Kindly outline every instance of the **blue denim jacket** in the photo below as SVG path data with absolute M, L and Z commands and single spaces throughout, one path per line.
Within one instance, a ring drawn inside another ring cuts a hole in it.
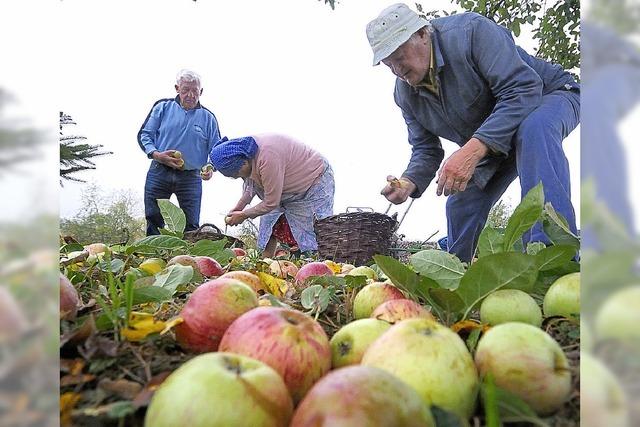
M 413 88 L 401 79 L 396 80 L 394 98 L 401 110 L 408 128 L 408 138 L 412 148 L 411 160 L 404 174 L 418 186 L 412 197 L 419 197 L 426 189 L 434 177 L 445 155 L 439 137 L 445 138 L 462 146 L 472 137 L 478 138 L 488 146 L 492 153 L 480 161 L 472 179 L 482 189 L 511 151 L 512 138 L 523 119 L 539 105 L 543 95 L 559 89 L 566 90 L 579 87 L 572 76 L 558 65 L 533 57 L 516 45 L 509 30 L 476 13 L 463 13 L 432 20 L 433 29 L 432 38 L 440 96 L 436 96 L 425 87 Z

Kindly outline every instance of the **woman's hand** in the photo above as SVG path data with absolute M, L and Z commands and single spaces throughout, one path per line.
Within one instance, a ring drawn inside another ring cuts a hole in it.
M 234 226 L 238 225 L 245 221 L 249 217 L 242 211 L 231 211 L 225 218 L 225 222 L 227 225 Z

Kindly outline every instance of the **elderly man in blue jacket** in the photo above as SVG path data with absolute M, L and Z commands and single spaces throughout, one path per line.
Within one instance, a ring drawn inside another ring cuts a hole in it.
M 367 35 L 374 54 L 373 65 L 383 62 L 397 76 L 394 97 L 406 122 L 412 153 L 408 166 L 399 181 L 391 175 L 381 193 L 391 202 L 398 204 L 410 197 L 419 198 L 437 174 L 437 195 L 447 195 L 448 250 L 464 261 L 470 261 L 490 210 L 515 178 L 519 177 L 523 196 L 541 181 L 544 187 L 545 200 L 567 219 L 572 231 L 576 232 L 575 213 L 571 202 L 569 166 L 561 142 L 579 123 L 580 98 L 578 85 L 571 75 L 558 66 L 532 56 L 516 45 L 509 30 L 476 13 L 464 13 L 426 21 L 404 4 L 396 4 L 387 8 L 367 26 Z M 524 237 L 524 241 L 550 242 L 538 223 Z M 455 142 L 461 147 L 445 160 L 439 137 Z
M 138 134 L 138 142 L 141 148 L 152 161 L 146 177 L 144 201 L 147 224 L 147 235 L 157 235 L 164 225 L 164 221 L 157 203 L 157 199 L 168 199 L 175 193 L 180 207 L 184 212 L 186 219 L 185 232 L 198 228 L 201 206 L 202 180 L 209 180 L 213 173 L 213 168 L 204 168 L 208 161 L 209 151 L 221 140 L 217 119 L 212 112 L 201 106 L 199 99 L 202 92 L 201 81 L 198 74 L 190 70 L 182 70 L 177 74 L 175 87 L 177 94 L 176 98 L 161 99 L 155 103 L 144 122 Z

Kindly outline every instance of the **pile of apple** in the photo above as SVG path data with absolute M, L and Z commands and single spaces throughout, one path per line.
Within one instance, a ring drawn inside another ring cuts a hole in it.
M 225 271 L 219 264 L 203 257 L 186 257 L 169 261 L 190 264 L 205 277 L 213 278 L 195 289 L 179 314 L 184 321 L 174 328 L 176 340 L 186 351 L 201 353 L 174 371 L 156 391 L 146 414 L 145 425 L 151 427 L 184 425 L 207 426 L 435 426 L 430 407 L 434 404 L 466 421 L 476 412 L 481 381 L 490 373 L 497 385 L 517 395 L 541 416 L 552 414 L 568 399 L 571 389 L 571 376 L 567 360 L 559 344 L 540 328 L 543 315 L 537 303 L 526 293 L 513 290 L 497 291 L 485 299 L 480 309 L 481 322 L 491 326 L 483 335 L 473 355 L 458 334 L 436 320 L 428 309 L 409 298 L 389 280 L 381 282 L 371 267 L 315 261 L 299 267 L 289 261 L 268 261 L 271 274 L 293 281 L 297 291 L 304 289 L 311 277 L 338 274 L 367 276 L 367 284 L 358 291 L 353 302 L 354 319 L 329 338 L 317 321 L 303 312 L 290 308 L 272 306 L 259 295 L 265 289 L 258 275 L 245 271 Z M 560 278 L 549 290 L 543 304 L 544 315 L 574 318 L 579 312 L 579 273 Z

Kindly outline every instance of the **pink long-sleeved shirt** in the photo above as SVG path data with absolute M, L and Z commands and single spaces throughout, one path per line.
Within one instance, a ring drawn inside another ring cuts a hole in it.
M 252 185 L 256 185 L 264 190 L 264 199 L 256 206 L 243 210 L 251 219 L 267 213 L 280 206 L 282 194 L 298 194 L 306 192 L 321 175 L 324 170 L 324 159 L 319 153 L 297 140 L 288 136 L 280 134 L 266 134 L 252 135 L 258 146 L 258 151 L 256 155 L 251 161 L 252 171 L 250 177 L 245 180 L 245 189 L 240 200 L 240 204 L 248 205 L 256 194 Z

